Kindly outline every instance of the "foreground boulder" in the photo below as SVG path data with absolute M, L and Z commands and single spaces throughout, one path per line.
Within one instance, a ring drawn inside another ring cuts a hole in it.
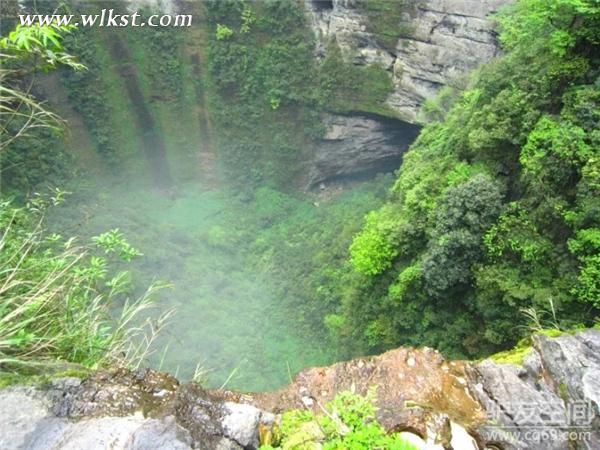
M 520 359 L 506 358 L 510 363 L 488 359 L 481 362 L 447 361 L 435 350 L 399 348 L 375 357 L 361 358 L 323 368 L 313 368 L 301 372 L 291 384 L 281 390 L 256 396 L 255 405 L 276 412 L 288 409 L 307 407 L 317 410 L 341 391 L 350 389 L 364 395 L 373 384 L 378 387 L 378 419 L 388 429 L 398 431 L 412 431 L 431 443 L 441 443 L 443 448 L 451 448 L 453 430 L 458 435 L 464 428 L 475 439 L 479 448 L 493 448 L 503 450 L 600 449 L 600 330 L 589 330 L 552 337 L 541 334 L 532 336 L 531 347 L 519 349 Z M 467 447 L 453 447 L 462 450 Z
M 232 403 L 215 397 L 195 384 L 181 386 L 173 377 L 149 370 L 130 372 L 123 369 L 108 373 L 100 373 L 86 380 L 75 378 L 57 379 L 45 390 L 19 386 L 0 391 L 0 446 L 2 450 L 16 449 L 39 450 L 55 449 L 68 450 L 92 449 L 163 450 L 208 449 L 235 450 L 259 447 L 258 428 L 271 425 L 276 417 L 247 404 Z
M 378 418 L 387 429 L 401 433 L 423 449 L 450 450 L 490 449 L 505 450 L 530 449 L 600 449 L 600 329 L 581 332 L 551 337 L 542 334 L 532 337 L 531 347 L 520 348 L 516 357 L 478 362 L 447 361 L 435 350 L 402 348 L 373 357 L 362 358 L 301 372 L 289 386 L 273 392 L 254 394 L 203 389 L 194 383 L 182 385 L 171 376 L 149 370 L 135 371 L 119 370 L 96 374 L 88 379 L 60 378 L 43 389 L 19 386 L 0 390 L 0 449 L 174 449 L 253 449 L 259 446 L 260 436 L 268 432 L 278 420 L 278 414 L 289 409 L 306 408 L 317 412 L 340 391 L 348 390 L 364 395 L 373 386 L 377 386 Z

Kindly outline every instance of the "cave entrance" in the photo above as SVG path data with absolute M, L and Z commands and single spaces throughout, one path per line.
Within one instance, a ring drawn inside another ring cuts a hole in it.
M 416 138 L 420 130 L 420 126 L 394 118 L 373 114 L 359 113 L 361 114 L 329 115 L 326 120 L 327 134 L 316 144 L 314 161 L 310 170 L 308 188 L 312 189 L 334 183 L 365 181 L 374 178 L 377 174 L 394 172 L 400 167 L 403 155 Z
M 334 6 L 333 1 L 334 0 L 312 0 L 312 4 L 313 4 L 315 10 L 319 11 L 323 11 L 332 10 Z

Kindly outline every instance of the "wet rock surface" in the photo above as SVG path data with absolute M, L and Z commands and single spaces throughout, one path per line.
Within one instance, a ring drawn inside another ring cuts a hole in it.
M 145 414 L 158 415 L 164 410 L 169 409 L 178 391 L 179 383 L 173 376 L 148 370 L 132 371 L 121 369 L 111 372 L 101 372 L 92 377 L 85 380 L 69 377 L 54 380 L 48 390 L 48 396 L 52 404 L 52 413 L 58 417 L 66 417 L 73 418 L 103 416 L 123 416 L 139 411 Z
M 429 349 L 399 348 L 374 357 L 362 358 L 336 364 L 323 368 L 314 368 L 303 371 L 295 379 L 293 383 L 282 390 L 256 395 L 254 400 L 261 408 L 276 412 L 307 407 L 318 413 L 321 406 L 333 399 L 338 392 L 349 390 L 365 395 L 371 386 L 377 386 L 377 396 L 378 418 L 386 428 L 400 430 L 414 430 L 422 436 L 426 434 L 426 422 L 424 418 L 433 413 L 446 415 L 455 422 L 473 425 L 483 419 L 484 415 L 478 404 L 468 391 L 465 368 L 466 364 L 462 362 L 446 361 L 439 352 Z
M 292 384 L 278 391 L 256 395 L 254 401 L 259 407 L 276 412 L 292 408 L 309 408 L 315 411 L 341 391 L 349 389 L 365 395 L 370 386 L 377 386 L 378 418 L 386 428 L 396 431 L 409 431 L 426 440 L 430 445 L 437 444 L 446 449 L 491 448 L 506 450 L 600 449 L 600 330 L 588 330 L 577 333 L 551 337 L 541 334 L 532 337 L 532 346 L 522 365 L 502 364 L 488 359 L 478 363 L 445 360 L 438 352 L 430 349 L 398 349 L 373 357 L 357 359 L 323 368 L 308 369 L 300 373 Z
M 120 449 L 135 450 L 165 449 L 169 450 L 204 449 L 238 450 L 259 447 L 259 426 L 271 426 L 276 417 L 248 404 L 229 403 L 222 397 L 216 396 L 194 384 L 180 385 L 172 376 L 149 370 L 131 371 L 120 370 L 99 373 L 85 380 L 72 377 L 56 379 L 47 388 L 12 387 L 0 391 L 0 449 L 5 450 L 15 449 L 40 450 Z
M 87 379 L 61 378 L 42 388 L 17 386 L 0 390 L 0 449 L 173 449 L 253 449 L 259 446 L 260 436 L 279 420 L 278 414 L 293 407 L 318 411 L 339 392 L 349 390 L 364 394 L 373 386 L 377 386 L 378 418 L 387 429 L 401 433 L 425 450 L 514 449 L 600 449 L 600 329 L 553 337 L 537 335 L 532 338 L 532 346 L 522 365 L 502 364 L 488 359 L 477 363 L 446 360 L 435 350 L 402 348 L 372 357 L 362 358 L 301 372 L 289 386 L 273 392 L 254 394 L 204 389 L 193 383 L 182 385 L 171 376 L 149 370 L 135 371 L 120 370 L 98 373 Z

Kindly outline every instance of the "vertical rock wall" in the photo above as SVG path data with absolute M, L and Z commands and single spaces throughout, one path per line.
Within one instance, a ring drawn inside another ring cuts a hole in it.
M 346 59 L 357 65 L 377 64 L 389 71 L 394 83 L 394 90 L 386 102 L 399 118 L 415 124 L 420 105 L 427 99 L 434 97 L 441 87 L 455 83 L 479 65 L 493 58 L 498 52 L 495 27 L 489 16 L 511 0 L 410 0 L 397 4 L 403 9 L 400 20 L 397 25 L 398 29 L 406 30 L 398 40 L 394 48 L 384 48 L 373 33 L 369 31 L 369 19 L 361 7 L 359 0 L 305 0 L 309 23 L 317 38 L 316 56 L 324 55 L 327 42 L 334 38 Z

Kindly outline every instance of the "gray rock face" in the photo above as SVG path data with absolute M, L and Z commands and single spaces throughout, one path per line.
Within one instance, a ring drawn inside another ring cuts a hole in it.
M 161 420 L 146 418 L 140 413 L 122 417 L 103 417 L 86 419 L 76 422 L 57 417 L 52 413 L 51 402 L 43 393 L 34 389 L 17 387 L 0 391 L 0 447 L 4 450 L 59 450 L 104 449 L 153 450 L 158 448 L 168 450 L 191 450 L 192 440 L 188 432 L 178 425 L 172 417 L 166 417 Z
M 389 72 L 394 88 L 385 102 L 402 122 L 393 123 L 371 116 L 330 116 L 325 119 L 327 134 L 321 142 L 317 143 L 314 160 L 310 166 L 308 188 L 334 179 L 397 169 L 400 164 L 401 156 L 417 134 L 417 129 L 407 125 L 417 123 L 418 111 L 425 100 L 434 97 L 443 86 L 461 84 L 468 73 L 481 64 L 490 60 L 498 53 L 495 30 L 489 15 L 512 0 L 416 0 L 404 2 L 404 10 L 397 28 L 410 30 L 406 37 L 401 37 L 393 48 L 383 48 L 369 30 L 368 19 L 356 0 L 305 0 L 308 22 L 317 37 L 316 57 L 324 57 L 328 41 L 335 39 L 345 60 L 357 65 L 377 64 Z
M 309 175 L 309 187 L 313 187 L 319 183 L 341 178 L 374 173 L 380 171 L 390 171 L 399 167 L 402 155 L 416 136 L 418 132 L 418 127 L 396 120 L 362 116 L 349 116 L 329 115 L 324 119 L 327 130 L 326 134 L 316 147 L 315 157 Z
M 391 69 L 394 61 L 394 56 L 386 50 L 379 47 L 373 35 L 367 31 L 366 19 L 357 7 L 355 2 L 351 0 L 306 0 L 305 5 L 309 23 L 317 39 L 316 53 L 318 57 L 324 56 L 327 42 L 329 38 L 334 37 L 346 59 L 357 64 L 366 65 L 376 63 L 387 69 Z
M 327 41 L 334 36 L 346 60 L 362 65 L 377 64 L 388 70 L 396 87 L 386 102 L 402 119 L 416 124 L 418 110 L 425 99 L 432 98 L 442 87 L 453 84 L 476 67 L 494 57 L 498 51 L 493 23 L 489 19 L 489 15 L 512 0 L 425 0 L 405 2 L 405 12 L 398 26 L 410 29 L 409 37 L 401 37 L 393 49 L 382 48 L 372 34 L 367 31 L 367 19 L 354 0 L 306 0 L 305 4 L 310 24 L 317 38 L 316 54 L 321 57 L 324 53 Z
M 272 426 L 276 417 L 247 404 L 240 404 L 214 396 L 193 383 L 182 387 L 170 376 L 151 371 L 118 371 L 98 374 L 85 381 L 75 378 L 57 379 L 47 390 L 19 387 L 0 390 L 0 450 L 79 450 L 83 449 L 140 450 L 186 450 L 190 449 L 229 450 L 253 449 L 259 446 L 259 426 Z
M 195 442 L 202 448 L 211 449 L 216 448 L 223 449 L 236 449 L 257 448 L 259 444 L 259 426 L 265 426 L 270 427 L 275 421 L 275 415 L 260 410 L 252 405 L 226 401 L 211 396 L 196 385 L 186 385 L 181 388 L 175 404 L 176 417 L 179 423 L 189 430 Z
M 258 426 L 260 422 L 261 411 L 250 405 L 239 404 L 230 402 L 226 402 L 222 408 L 223 415 L 221 421 L 224 434 L 229 438 L 243 447 L 257 447 L 259 443 L 258 430 Z
M 128 9 L 133 12 L 138 11 L 142 9 L 147 9 L 153 11 L 159 12 L 165 14 L 176 14 L 179 10 L 178 4 L 177 0 L 125 0 L 128 5 Z
M 524 360 L 523 367 L 497 363 L 487 360 L 471 368 L 471 391 L 483 405 L 491 422 L 478 427 L 478 432 L 486 441 L 499 443 L 504 450 L 529 449 L 543 450 L 584 449 L 600 449 L 600 330 L 590 330 L 572 335 L 563 335 L 555 338 L 539 335 L 533 336 L 534 344 L 530 353 Z
M 40 423 L 44 421 L 48 416 L 48 405 L 44 398 L 35 389 L 19 387 L 0 390 L 0 448 L 5 449 L 19 449 L 26 448 L 26 443 L 28 440 L 28 436 L 32 435 Z

